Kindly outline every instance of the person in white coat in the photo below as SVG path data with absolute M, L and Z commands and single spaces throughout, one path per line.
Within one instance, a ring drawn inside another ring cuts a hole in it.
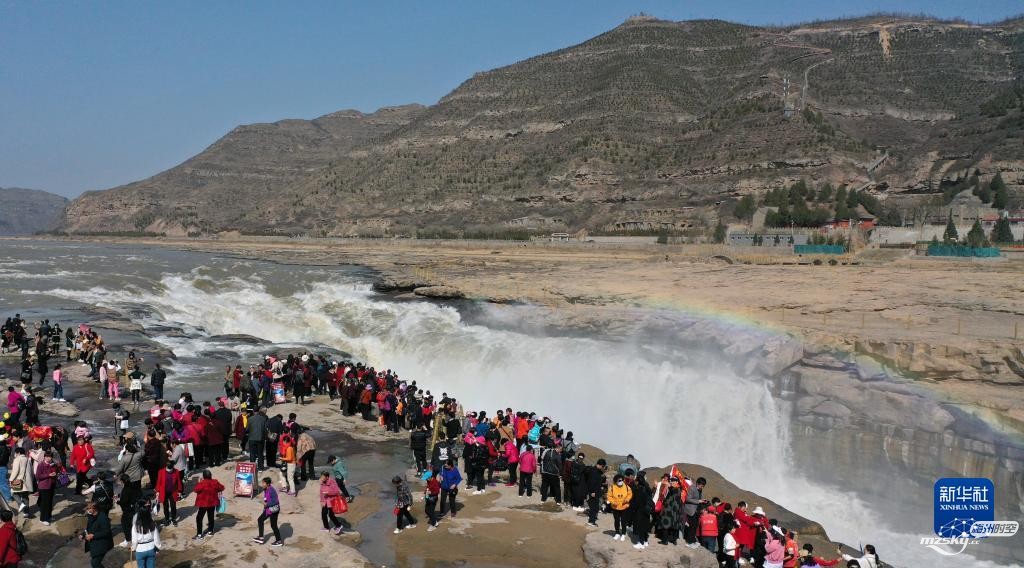
M 9 482 L 14 500 L 18 503 L 18 513 L 25 511 L 28 507 L 28 496 L 34 492 L 34 478 L 32 474 L 33 468 L 31 461 L 23 447 L 15 447 L 15 455 L 9 473 Z
M 846 554 L 842 554 L 842 558 L 846 561 L 855 560 L 859 563 L 860 568 L 879 568 L 880 561 L 874 546 L 870 544 L 864 546 L 863 555 L 859 558 Z

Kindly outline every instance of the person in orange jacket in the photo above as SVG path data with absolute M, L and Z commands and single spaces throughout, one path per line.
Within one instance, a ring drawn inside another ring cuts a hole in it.
M 797 568 L 799 560 L 798 554 L 799 548 L 796 540 L 797 536 L 793 531 L 786 531 L 784 560 L 783 564 L 783 568 Z
M 699 517 L 697 531 L 698 537 L 701 543 L 706 549 L 712 553 L 716 553 L 717 549 L 719 530 L 718 521 L 718 517 L 715 513 L 715 509 L 709 506 L 703 510 Z
M 296 471 L 296 454 L 295 441 L 289 433 L 283 433 L 280 438 L 279 452 L 281 461 L 285 466 L 284 479 L 282 483 L 282 489 L 286 489 L 286 494 L 294 496 L 297 492 L 294 479 Z

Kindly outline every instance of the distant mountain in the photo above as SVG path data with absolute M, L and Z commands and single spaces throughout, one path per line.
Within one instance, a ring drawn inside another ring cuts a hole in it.
M 63 212 L 68 203 L 65 197 L 44 191 L 38 190 L 18 188 L 0 188 L 0 236 L 7 236 L 30 235 L 40 231 L 47 231 L 56 228 L 60 223 L 63 217 Z
M 256 220 L 244 227 L 257 231 L 273 226 L 283 210 L 296 205 L 280 201 L 282 192 L 357 147 L 406 124 L 425 109 L 420 104 L 381 109 L 371 115 L 348 109 L 310 120 L 283 120 L 275 123 L 238 126 L 199 154 L 179 165 L 150 178 L 105 191 L 87 192 L 72 203 L 66 217 L 66 228 L 73 232 L 166 232 L 177 235 L 197 227 L 234 227 L 242 217 Z
M 126 230 L 216 231 L 230 229 L 306 232 L 317 235 L 410 234 L 415 231 L 540 224 L 575 229 L 631 229 L 667 226 L 680 230 L 707 223 L 741 194 L 761 192 L 798 179 L 869 189 L 884 199 L 908 203 L 940 192 L 942 183 L 978 169 L 984 180 L 998 171 L 1016 189 L 1024 176 L 1020 154 L 1024 125 L 1024 27 L 1018 19 L 987 26 L 923 19 L 872 17 L 780 28 L 755 27 L 714 20 L 670 22 L 639 17 L 584 43 L 473 76 L 433 106 L 380 112 L 347 120 L 343 132 L 358 131 L 339 143 L 327 132 L 310 142 L 315 126 L 301 120 L 238 129 L 198 156 L 154 178 L 80 198 L 68 208 L 67 227 L 74 231 L 94 230 L 113 214 Z

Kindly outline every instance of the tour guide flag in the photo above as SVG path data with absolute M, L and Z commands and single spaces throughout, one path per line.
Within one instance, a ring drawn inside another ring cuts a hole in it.
M 253 497 L 254 492 L 255 479 L 257 470 L 255 462 L 236 462 L 236 467 L 233 490 L 235 496 Z
M 281 404 L 286 402 L 285 388 L 283 382 L 274 382 L 271 386 L 275 404 Z

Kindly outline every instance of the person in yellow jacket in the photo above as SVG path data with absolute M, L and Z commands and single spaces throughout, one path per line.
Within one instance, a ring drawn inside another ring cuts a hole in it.
M 611 508 L 613 516 L 615 534 L 613 538 L 616 540 L 627 541 L 626 530 L 627 523 L 626 514 L 632 498 L 632 490 L 629 486 L 625 484 L 623 475 L 619 474 L 613 478 L 613 483 L 608 487 L 606 498 Z

